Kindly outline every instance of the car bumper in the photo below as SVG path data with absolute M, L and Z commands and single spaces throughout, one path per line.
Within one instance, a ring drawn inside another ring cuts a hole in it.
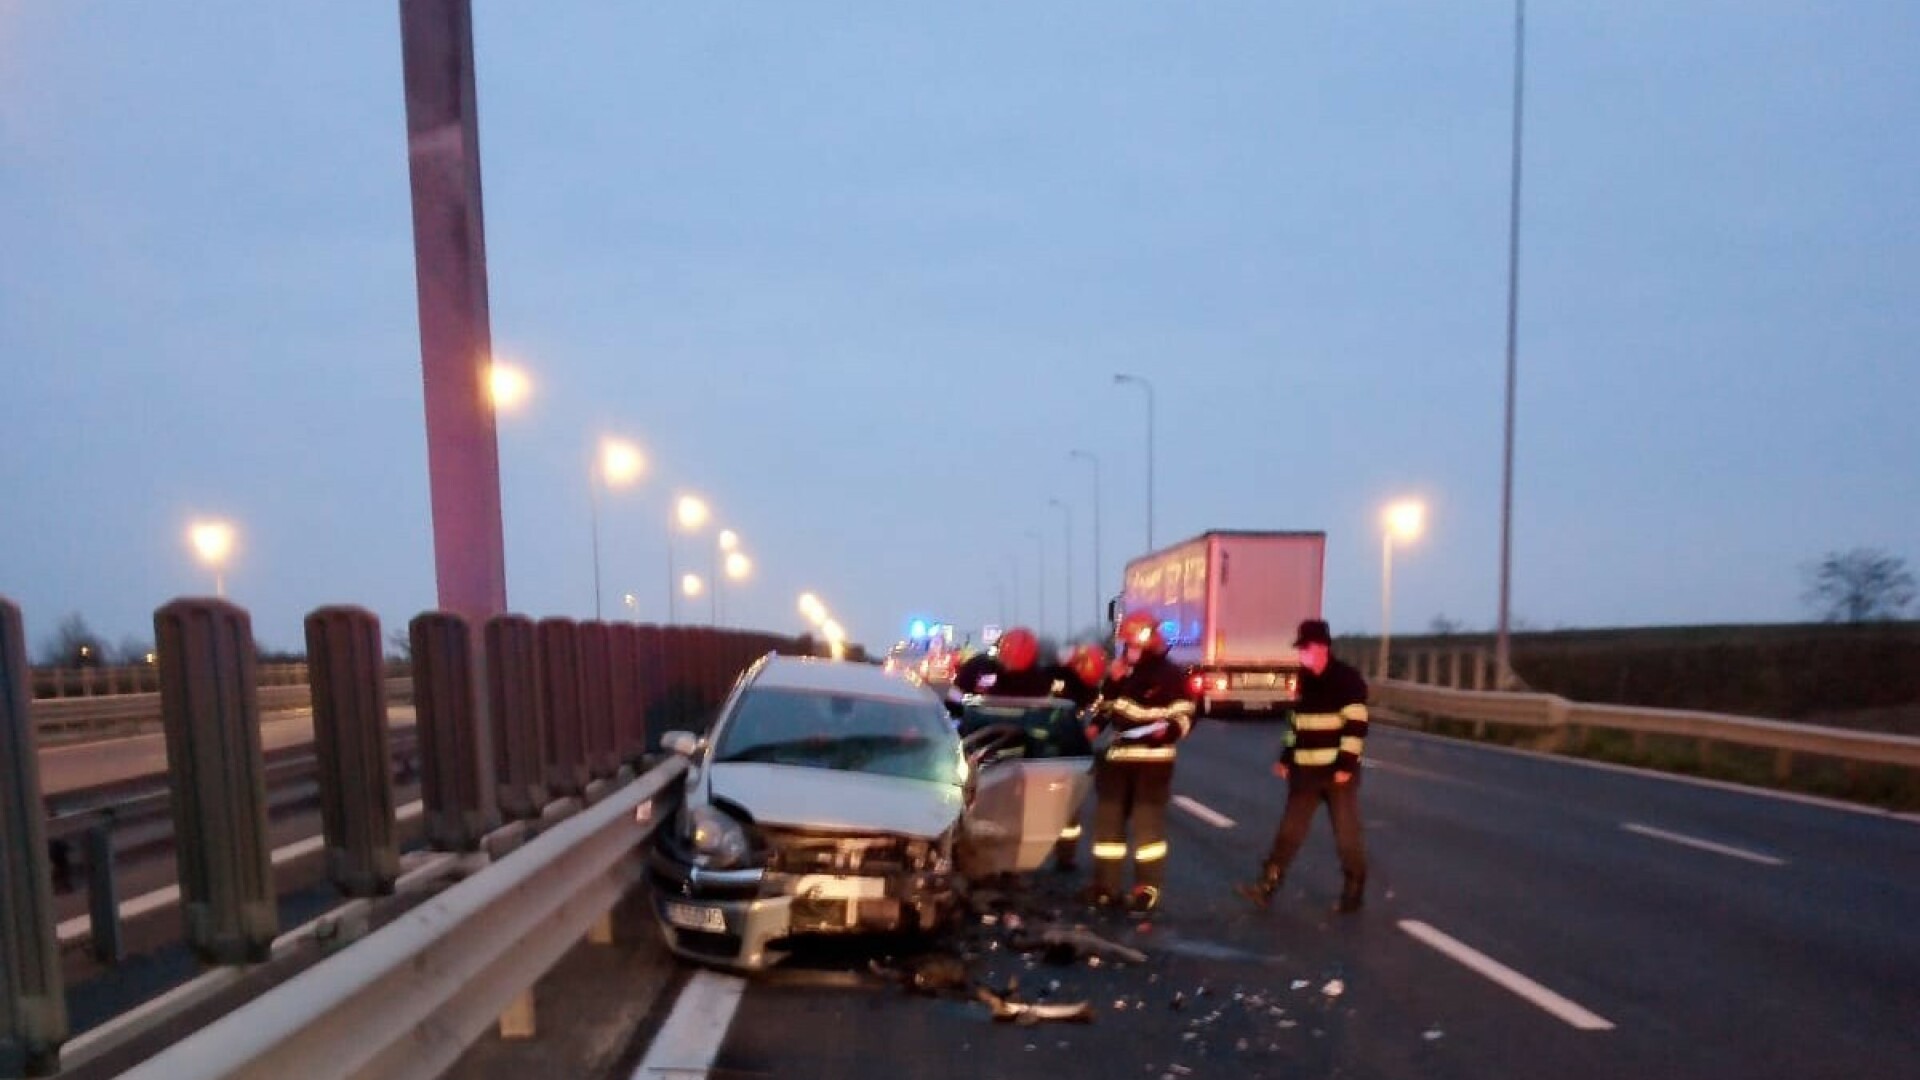
M 654 912 L 669 947 L 678 955 L 713 965 L 747 971 L 763 969 L 786 957 L 782 944 L 799 934 L 837 935 L 919 928 L 928 929 L 952 896 L 951 876 L 934 872 L 882 876 L 781 874 L 758 869 L 715 871 L 689 866 L 655 849 L 648 862 Z

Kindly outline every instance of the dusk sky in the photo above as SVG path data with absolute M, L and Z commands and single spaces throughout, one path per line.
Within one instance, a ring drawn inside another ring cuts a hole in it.
M 1157 401 L 1154 538 L 1161 545 L 1212 528 L 1325 530 L 1329 539 L 1326 609 L 1338 633 L 1379 629 L 1381 508 L 1403 495 L 1429 502 L 1428 533 L 1394 558 L 1395 632 L 1420 632 L 1438 614 L 1485 629 L 1497 618 L 1513 40 L 1509 0 L 673 4 L 475 0 L 481 150 L 495 352 L 529 371 L 533 397 L 499 424 L 509 605 L 532 616 L 593 614 L 588 472 L 602 434 L 631 437 L 653 462 L 642 484 L 607 495 L 600 521 L 606 614 L 663 620 L 669 497 L 700 492 L 757 561 L 754 579 L 725 596 L 727 623 L 797 634 L 799 592 L 816 590 L 858 641 L 884 647 L 917 615 L 959 624 L 1036 620 L 1042 536 L 1049 633 L 1066 628 L 1065 514 L 1071 507 L 1074 628 L 1092 625 L 1093 469 L 1070 449 L 1099 456 L 1104 590 L 1146 545 L 1146 396 L 1114 372 L 1150 379 Z M 394 0 L 0 0 L 0 593 L 20 604 L 36 646 L 74 612 L 110 643 L 151 638 L 154 607 L 214 586 L 185 539 L 197 514 L 232 519 L 241 535 L 225 584 L 267 648 L 301 648 L 301 617 L 322 603 L 361 603 L 394 630 L 435 601 L 397 5 Z M 1920 559 L 1920 3 L 1755 0 L 1532 0 L 1528 15 L 1512 615 L 1532 628 L 1803 620 L 1804 567 L 1828 551 L 1863 546 Z M 707 569 L 712 534 L 678 539 L 681 568 Z

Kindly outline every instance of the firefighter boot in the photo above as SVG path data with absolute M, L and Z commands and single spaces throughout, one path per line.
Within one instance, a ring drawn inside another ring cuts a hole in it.
M 1280 868 L 1271 863 L 1264 863 L 1261 876 L 1257 881 L 1237 883 L 1234 888 L 1237 893 L 1259 908 L 1264 909 L 1268 908 L 1281 880 Z
M 1363 897 L 1365 881 L 1365 873 L 1346 873 L 1343 878 L 1343 888 L 1335 909 L 1338 914 L 1354 914 L 1363 908 Z

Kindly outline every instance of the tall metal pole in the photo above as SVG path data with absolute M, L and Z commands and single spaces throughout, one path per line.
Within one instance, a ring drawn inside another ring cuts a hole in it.
M 463 617 L 476 632 L 490 616 L 506 611 L 503 533 L 495 419 L 488 381 L 491 356 L 471 9 L 469 0 L 401 0 L 399 6 L 428 458 L 438 606 Z
M 674 559 L 674 531 L 670 517 L 666 537 L 667 595 L 668 625 L 677 624 L 677 598 L 678 584 Z
M 1391 602 L 1392 572 L 1392 532 L 1390 528 L 1383 531 L 1382 612 L 1379 678 L 1385 679 L 1390 677 Z
M 602 588 L 600 558 L 598 465 L 589 476 L 594 592 L 594 620 L 601 620 Z
M 1012 599 L 1011 619 L 1003 627 L 1019 622 L 1020 618 L 1020 607 L 1021 589 L 1019 569 L 1019 557 L 1015 554 L 1009 553 L 1008 558 L 1011 579 Z
M 1073 521 L 1071 505 L 1057 498 L 1050 498 L 1049 503 L 1063 512 L 1065 529 L 1064 536 L 1063 566 L 1065 577 L 1063 624 L 1064 628 L 1063 643 L 1071 640 L 1073 636 L 1071 625 L 1073 606 Z
M 1131 384 L 1140 386 L 1146 392 L 1147 408 L 1146 489 L 1147 495 L 1146 528 L 1147 551 L 1154 549 L 1154 471 L 1155 393 L 1152 384 L 1142 377 L 1129 374 L 1115 374 L 1114 379 L 1115 384 Z
M 1039 530 L 1027 530 L 1026 534 L 1035 541 L 1037 566 L 1036 573 L 1038 612 L 1034 629 L 1037 635 L 1045 633 L 1046 621 L 1046 606 L 1044 536 Z
M 1092 583 L 1096 612 L 1092 626 L 1099 627 L 1105 615 L 1105 598 L 1101 586 L 1101 535 L 1102 531 L 1100 491 L 1101 485 L 1101 470 L 1099 458 L 1091 452 L 1082 450 L 1071 450 L 1069 457 L 1084 459 L 1092 463 L 1094 476 L 1093 499 L 1093 566 Z
M 1510 197 L 1508 299 L 1507 311 L 1506 382 L 1498 627 L 1496 646 L 1496 681 L 1501 688 L 1510 685 L 1510 598 L 1513 471 L 1517 369 L 1517 307 L 1522 159 L 1525 0 L 1516 0 L 1515 17 L 1512 151 Z

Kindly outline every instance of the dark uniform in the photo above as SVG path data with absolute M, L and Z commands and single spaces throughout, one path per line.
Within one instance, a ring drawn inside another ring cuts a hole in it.
M 1095 763 L 1094 878 L 1089 897 L 1097 903 L 1110 902 L 1119 895 L 1123 872 L 1130 854 L 1134 864 L 1134 888 L 1128 904 L 1137 910 L 1149 910 L 1157 905 L 1167 856 L 1166 813 L 1177 751 L 1175 744 L 1191 730 L 1195 708 L 1187 693 L 1185 672 L 1162 653 L 1145 653 L 1123 677 L 1106 682 L 1095 723 L 1112 730 L 1115 738 Z M 1155 733 L 1128 738 L 1127 731 L 1164 721 L 1164 728 Z
M 1287 770 L 1288 792 L 1285 809 L 1259 882 L 1241 888 L 1242 893 L 1264 906 L 1276 889 L 1304 841 L 1316 809 L 1323 803 L 1327 806 L 1344 879 L 1338 910 L 1351 913 L 1361 906 L 1367 872 L 1365 847 L 1358 805 L 1361 762 L 1368 728 L 1367 683 L 1355 668 L 1331 656 L 1318 676 L 1309 669 L 1300 671 L 1299 699 L 1277 763 Z

